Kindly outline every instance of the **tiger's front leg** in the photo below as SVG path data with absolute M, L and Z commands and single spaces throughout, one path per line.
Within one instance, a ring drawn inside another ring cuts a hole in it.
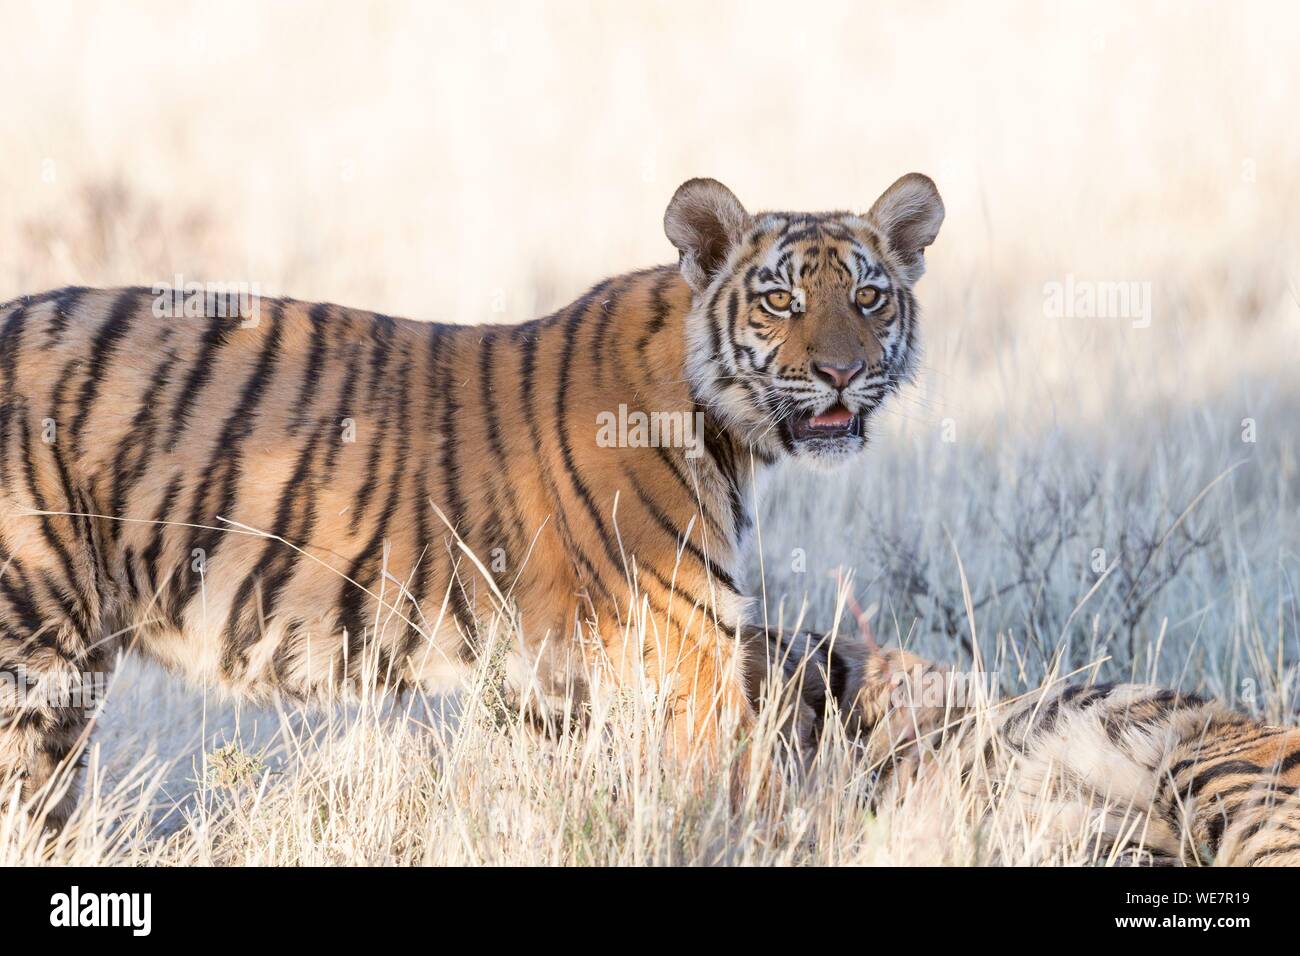
M 719 633 L 715 635 L 701 635 L 665 649 L 675 660 L 666 684 L 672 686 L 667 745 L 674 759 L 706 770 L 738 758 L 743 763 L 747 737 L 753 726 L 754 711 L 746 689 L 744 647 L 732 636 Z
M 674 616 L 666 619 L 649 611 L 631 626 L 611 628 L 589 647 L 587 683 L 599 697 L 601 685 L 632 701 L 634 710 L 651 706 L 651 719 L 658 727 L 656 748 L 671 766 L 709 772 L 734 763 L 746 745 L 745 740 L 754 723 L 754 708 L 747 682 L 748 658 L 745 643 L 712 622 L 699 622 L 688 628 Z M 612 676 L 613 688 L 608 678 L 599 676 L 602 671 Z

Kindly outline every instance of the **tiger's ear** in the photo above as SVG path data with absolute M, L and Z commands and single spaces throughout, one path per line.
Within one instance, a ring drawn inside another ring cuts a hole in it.
M 750 216 L 732 192 L 717 180 L 695 177 L 679 187 L 669 204 L 664 217 L 666 235 L 679 251 L 682 274 L 695 293 L 703 292 L 750 225 Z
M 944 206 L 936 186 L 930 178 L 920 173 L 909 173 L 900 178 L 883 193 L 870 209 L 868 216 L 883 232 L 902 263 L 906 280 L 913 284 L 925 272 L 924 249 L 934 242 L 945 216 Z

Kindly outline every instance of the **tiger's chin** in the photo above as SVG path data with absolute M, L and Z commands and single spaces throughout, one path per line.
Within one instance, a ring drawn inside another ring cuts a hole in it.
M 786 418 L 782 423 L 787 448 L 795 459 L 822 468 L 833 468 L 845 463 L 860 453 L 867 445 L 866 414 L 860 410 L 856 415 L 843 406 L 838 405 L 816 415 L 809 413 L 797 413 Z

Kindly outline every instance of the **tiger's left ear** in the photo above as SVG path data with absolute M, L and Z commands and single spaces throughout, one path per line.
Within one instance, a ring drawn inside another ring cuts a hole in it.
M 925 271 L 924 249 L 934 242 L 945 216 L 944 206 L 936 186 L 930 178 L 920 173 L 910 173 L 895 181 L 871 207 L 868 216 L 884 233 L 892 250 L 897 254 L 903 266 L 904 277 L 910 284 L 916 282 Z
M 697 177 L 682 184 L 675 193 L 665 213 L 664 224 L 666 235 L 679 251 L 682 273 L 696 295 L 703 292 L 726 261 L 733 247 L 743 237 L 751 222 L 749 214 L 731 191 L 719 181 Z

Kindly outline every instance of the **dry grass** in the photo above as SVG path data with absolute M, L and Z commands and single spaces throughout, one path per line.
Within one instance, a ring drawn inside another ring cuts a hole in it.
M 57 285 L 149 283 L 167 277 L 255 281 L 265 290 L 448 321 L 519 320 L 566 302 L 597 277 L 671 258 L 658 221 L 675 184 L 692 175 L 716 175 L 753 207 L 863 207 L 900 172 L 920 168 L 938 180 L 949 215 L 921 289 L 927 357 L 919 382 L 884 416 L 865 461 L 833 476 L 783 471 L 766 490 L 752 583 L 763 582 L 770 620 L 834 624 L 837 569 L 851 570 L 857 599 L 878 605 L 877 635 L 965 667 L 977 651 L 1008 693 L 1099 659 L 1099 677 L 1136 677 L 1217 694 L 1272 721 L 1295 722 L 1300 694 L 1295 545 L 1300 538 L 1300 380 L 1300 130 L 1291 119 L 1300 78 L 1300 21 L 1285 4 L 1073 5 L 871 10 L 854 2 L 731 8 L 523 5 L 319 7 L 69 4 L 6 7 L 0 97 L 8 133 L 0 178 L 0 299 Z M 362 705 L 319 713 L 244 711 L 132 662 L 121 671 L 95 739 L 89 795 L 62 845 L 41 848 L 12 810 L 0 812 L 0 863 L 675 863 L 1078 862 L 1087 843 L 1052 854 L 1026 820 L 979 820 L 954 778 L 934 801 L 868 814 L 869 775 L 846 742 L 831 737 L 808 775 L 794 774 L 770 728 L 753 745 L 774 768 L 764 799 L 732 812 L 726 794 L 634 760 L 652 702 L 634 700 L 596 719 L 596 732 L 549 742 L 484 703 L 491 667 L 457 699 Z M 1152 320 L 1048 318 L 1043 284 L 1066 280 L 1150 282 Z

